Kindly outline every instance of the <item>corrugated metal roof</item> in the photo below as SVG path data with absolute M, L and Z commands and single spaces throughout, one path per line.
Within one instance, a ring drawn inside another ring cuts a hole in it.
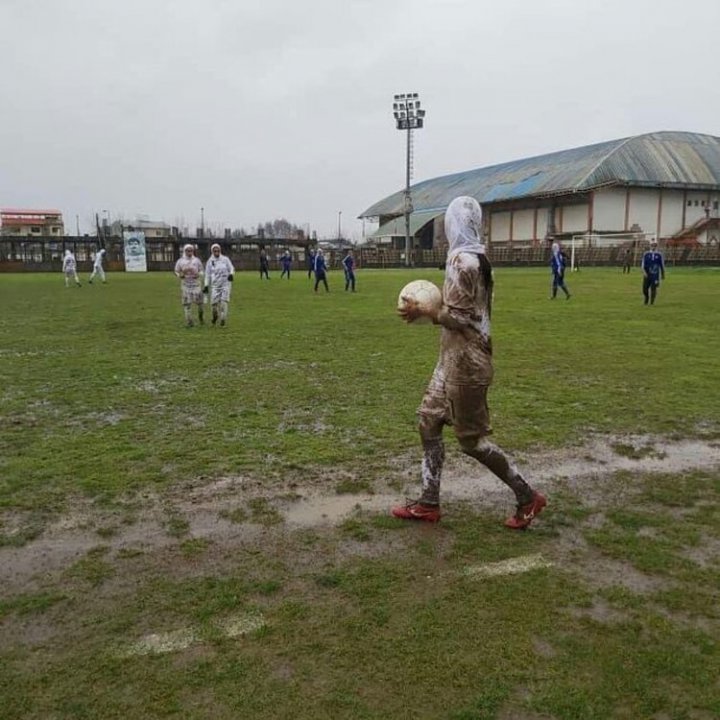
M 577 192 L 608 184 L 675 187 L 705 189 L 720 189 L 720 137 L 702 134 L 670 131 L 645 134 L 567 150 L 426 180 L 412 186 L 412 201 L 416 212 L 444 210 L 452 199 L 460 195 L 469 195 L 476 198 L 481 204 L 527 197 Z M 359 217 L 377 217 L 383 215 L 402 215 L 404 206 L 404 196 L 401 190 L 376 203 L 363 212 Z
M 382 225 L 367 238 L 376 238 L 405 236 L 405 225 L 404 216 L 395 217 Z M 436 211 L 413 212 L 410 216 L 410 233 L 413 237 L 417 231 L 427 223 L 440 215 L 444 214 L 444 210 L 434 210 Z

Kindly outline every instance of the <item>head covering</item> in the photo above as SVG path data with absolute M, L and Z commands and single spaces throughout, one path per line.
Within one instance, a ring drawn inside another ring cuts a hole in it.
M 70 256 L 72 254 L 70 249 L 66 249 L 65 252 L 65 256 Z
M 554 254 L 558 254 L 560 250 L 560 246 L 558 242 L 553 242 L 551 247 L 553 255 Z
M 449 243 L 447 262 L 451 261 L 454 257 L 463 252 L 478 254 L 485 254 L 485 246 L 481 238 L 481 229 L 482 215 L 480 206 L 474 198 L 467 196 L 461 196 L 454 199 L 449 205 L 446 211 L 444 225 L 445 233 Z
M 213 243 L 215 244 L 212 244 L 210 249 L 211 251 L 211 253 L 214 248 L 218 248 L 218 250 L 221 250 L 221 248 L 219 244 L 217 243 Z
M 183 248 L 183 252 L 185 252 L 188 250 L 189 250 L 194 253 L 194 249 L 193 245 L 188 243 L 189 244 L 185 244 Z

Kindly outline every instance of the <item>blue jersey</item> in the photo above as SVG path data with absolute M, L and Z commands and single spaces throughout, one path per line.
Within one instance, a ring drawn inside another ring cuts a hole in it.
M 292 261 L 292 257 L 289 255 L 283 255 L 281 258 L 282 265 L 284 270 L 289 270 L 291 266 Z
M 553 253 L 550 263 L 553 275 L 561 277 L 564 275 L 565 267 L 565 260 L 564 256 L 560 253 Z
M 665 271 L 663 257 L 661 253 L 657 251 L 649 250 L 644 253 L 642 260 L 642 269 L 650 279 L 658 280 L 662 274 L 663 279 Z
M 353 256 L 347 255 L 343 258 L 342 263 L 346 272 L 351 274 L 353 271 L 355 262 Z
M 324 257 L 318 254 L 315 258 L 314 265 L 314 271 L 317 276 L 324 276 L 327 270 L 327 266 Z

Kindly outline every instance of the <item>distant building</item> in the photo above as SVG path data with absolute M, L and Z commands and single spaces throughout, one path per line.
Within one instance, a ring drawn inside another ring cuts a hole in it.
M 57 210 L 13 209 L 12 208 L 0 209 L 0 235 L 7 236 L 14 236 L 59 237 L 64 235 L 64 226 L 61 212 Z
M 122 230 L 140 231 L 145 234 L 146 239 L 157 238 L 166 238 L 174 235 L 172 226 L 162 221 L 142 220 L 139 219 L 131 222 L 123 223 L 118 221 L 111 223 L 109 227 L 109 236 L 122 237 Z
M 504 163 L 422 181 L 410 188 L 414 210 L 410 216 L 410 234 L 417 249 L 441 249 L 447 245 L 443 227 L 444 211 L 452 199 L 460 194 L 475 197 L 483 208 L 483 237 L 498 248 L 543 246 L 552 240 L 567 240 L 579 236 L 587 239 L 590 245 L 617 244 L 633 234 L 657 237 L 662 243 L 713 245 L 720 239 L 720 137 L 696 133 L 667 131 L 646 134 Z M 367 239 L 372 245 L 405 248 L 404 193 L 402 189 L 369 207 L 359 217 L 379 220 L 380 228 Z

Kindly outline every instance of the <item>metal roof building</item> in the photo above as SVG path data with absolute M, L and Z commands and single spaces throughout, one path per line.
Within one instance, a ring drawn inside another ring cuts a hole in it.
M 553 236 L 572 233 L 620 233 L 640 226 L 644 232 L 670 238 L 700 221 L 717 216 L 720 191 L 720 137 L 688 132 L 656 132 L 557 152 L 435 178 L 415 184 L 411 189 L 416 228 L 420 219 L 428 221 L 442 214 L 451 200 L 460 195 L 474 196 L 482 205 L 488 239 L 497 242 L 535 243 Z M 390 234 L 390 223 L 405 210 L 402 190 L 368 207 L 359 217 L 380 219 L 381 226 L 374 235 L 382 238 Z

